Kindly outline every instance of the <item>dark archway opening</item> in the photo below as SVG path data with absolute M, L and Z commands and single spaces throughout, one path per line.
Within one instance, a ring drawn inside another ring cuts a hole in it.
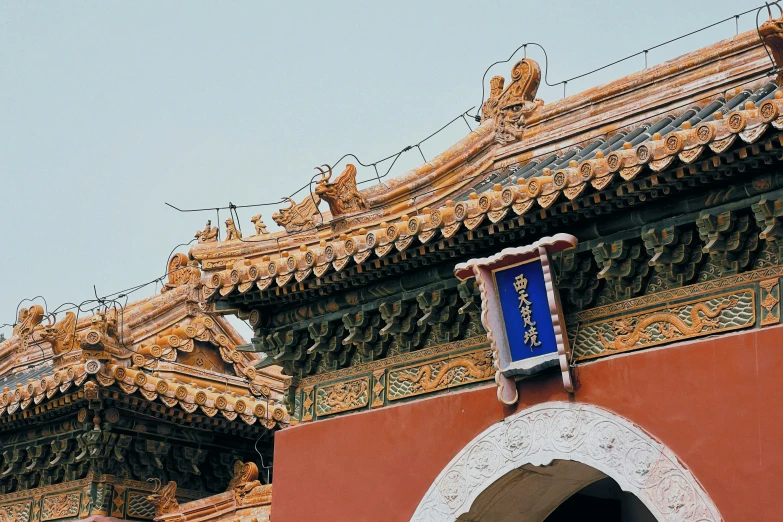
M 527 464 L 511 471 L 496 480 L 475 499 L 469 511 L 458 517 L 458 522 L 556 522 L 576 520 L 610 522 L 653 522 L 657 520 L 637 497 L 622 490 L 616 481 L 600 471 L 582 463 L 566 460 L 554 460 L 549 465 L 539 466 Z
M 638 498 L 631 493 L 623 492 L 617 483 L 612 479 L 607 477 L 582 488 L 563 502 L 543 522 L 571 522 L 578 519 L 585 520 L 599 520 L 603 522 L 656 522 L 655 518 Z

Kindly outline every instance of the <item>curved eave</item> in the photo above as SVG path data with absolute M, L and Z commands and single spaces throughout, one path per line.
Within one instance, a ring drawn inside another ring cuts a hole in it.
M 88 360 L 55 370 L 51 374 L 28 380 L 26 384 L 19 383 L 14 389 L 5 388 L 0 395 L 0 418 L 33 409 L 43 402 L 75 389 L 83 388 L 87 383 L 104 388 L 118 387 L 126 395 L 138 394 L 150 402 L 158 401 L 172 408 L 177 407 L 189 413 L 197 412 L 208 417 L 219 415 L 231 421 L 238 419 L 249 425 L 259 422 L 268 429 L 284 426 L 290 422 L 290 416 L 283 405 L 249 395 L 225 394 L 214 391 L 212 387 L 203 387 L 149 374 L 138 369 L 127 368 L 114 364 Z M 87 381 L 93 375 L 95 380 Z M 215 386 L 221 384 L 216 380 Z

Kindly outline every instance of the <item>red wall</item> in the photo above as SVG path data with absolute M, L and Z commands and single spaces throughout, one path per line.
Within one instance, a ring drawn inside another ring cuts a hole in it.
M 675 452 L 705 488 L 726 521 L 780 520 L 777 472 L 783 468 L 783 393 L 779 384 L 783 367 L 782 326 L 611 357 L 578 367 L 580 388 L 571 399 L 564 391 L 558 373 L 521 382 L 519 410 L 549 400 L 573 400 L 602 406 L 636 423 Z M 442 469 L 471 440 L 493 423 L 514 412 L 498 404 L 494 384 L 476 389 L 451 393 L 420 401 L 299 425 L 276 434 L 272 522 L 365 522 L 408 521 L 424 494 Z

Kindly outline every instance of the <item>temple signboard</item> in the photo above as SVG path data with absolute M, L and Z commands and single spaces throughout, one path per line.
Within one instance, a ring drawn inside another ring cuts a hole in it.
M 496 369 L 495 379 L 498 385 L 498 399 L 505 404 L 515 404 L 518 399 L 515 381 L 516 376 L 530 375 L 552 366 L 560 366 L 565 390 L 573 392 L 567 349 L 568 343 L 559 296 L 550 270 L 550 255 L 576 246 L 577 238 L 567 234 L 557 234 L 551 237 L 545 237 L 528 246 L 508 248 L 490 257 L 470 260 L 455 267 L 455 276 L 462 281 L 475 277 L 481 293 L 482 305 L 481 318 L 491 345 Z

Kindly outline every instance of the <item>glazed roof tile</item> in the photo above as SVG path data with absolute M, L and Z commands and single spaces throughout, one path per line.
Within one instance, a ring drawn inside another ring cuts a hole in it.
M 138 394 L 149 401 L 159 401 L 170 407 L 178 407 L 190 413 L 197 410 L 210 417 L 218 414 L 230 420 L 238 418 L 248 424 L 259 422 L 268 428 L 289 423 L 289 416 L 281 402 L 288 382 L 277 366 L 258 370 L 254 366 L 259 356 L 235 350 L 246 342 L 224 317 L 203 310 L 200 298 L 200 273 L 198 268 L 186 265 L 187 257 L 177 253 L 170 264 L 169 282 L 161 294 L 130 303 L 122 310 L 111 308 L 77 320 L 74 313 L 60 314 L 60 321 L 46 325 L 43 313 L 35 315 L 33 322 L 20 321 L 13 336 L 0 344 L 0 417 L 29 409 L 56 395 L 88 386 L 120 389 L 124 395 Z M 213 361 L 212 366 L 183 362 L 197 348 L 201 357 Z

